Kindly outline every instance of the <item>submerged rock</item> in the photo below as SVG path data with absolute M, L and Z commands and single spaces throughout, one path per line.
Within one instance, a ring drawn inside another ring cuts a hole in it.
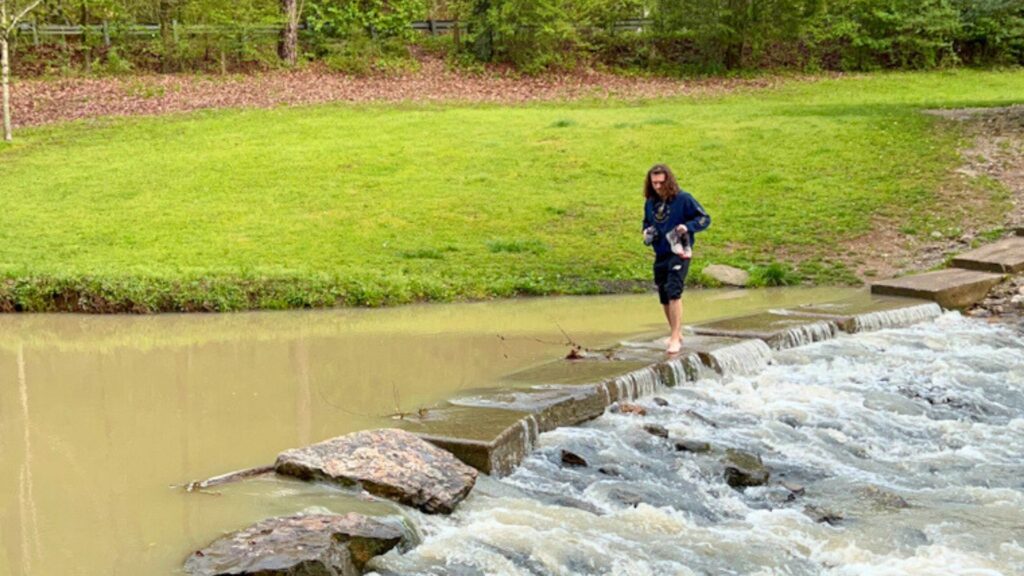
M 868 485 L 859 491 L 862 496 L 880 508 L 897 509 L 909 508 L 911 506 L 904 498 L 897 494 L 886 490 L 874 485 Z
M 661 407 L 665 407 L 669 405 L 669 403 L 666 399 L 659 397 L 653 397 L 652 401 L 657 405 Z
M 697 440 L 682 439 L 676 442 L 674 448 L 678 451 L 698 453 L 705 453 L 711 451 L 711 446 L 708 442 Z
M 806 490 L 804 486 L 793 482 L 784 481 L 780 483 L 782 487 L 789 491 L 792 496 L 801 496 L 805 494 Z
M 632 414 L 646 417 L 647 413 L 646 409 L 641 406 L 633 404 L 627 403 L 621 403 L 618 408 L 618 412 L 624 414 Z
M 478 474 L 476 470 L 464 464 L 449 453 L 405 431 L 394 429 L 385 429 L 359 432 L 335 438 L 303 448 L 288 450 L 278 456 L 275 466 L 277 473 L 309 480 L 325 480 L 347 486 L 358 484 L 369 493 L 418 508 L 428 513 L 450 513 L 472 490 Z
M 727 449 L 724 461 L 725 467 L 724 476 L 727 483 L 733 488 L 737 488 L 763 485 L 769 481 L 770 473 L 758 455 L 734 449 Z
M 404 532 L 399 526 L 355 513 L 343 515 L 300 515 L 267 519 L 242 530 L 223 536 L 204 549 L 194 552 L 185 562 L 184 571 L 193 576 L 248 575 L 313 575 L 318 574 L 348 576 L 361 574 L 366 563 L 373 557 L 387 552 L 403 540 Z
M 624 473 L 623 469 L 619 466 L 614 464 L 611 464 L 600 467 L 598 470 L 598 472 L 604 475 L 616 477 L 622 477 Z
M 830 509 L 813 505 L 807 505 L 804 509 L 804 514 L 811 518 L 816 522 L 821 523 L 827 523 L 830 525 L 835 525 L 841 522 L 844 518 L 843 514 Z
M 645 431 L 652 435 L 663 438 L 668 438 L 669 434 L 668 430 L 663 426 L 656 424 L 647 424 L 642 427 Z
M 570 451 L 563 449 L 561 452 L 561 461 L 564 465 L 576 467 L 587 467 L 588 465 L 587 461 L 582 457 Z

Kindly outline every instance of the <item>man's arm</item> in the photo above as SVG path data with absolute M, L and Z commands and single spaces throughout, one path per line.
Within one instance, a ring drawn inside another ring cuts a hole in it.
M 649 245 L 653 244 L 656 236 L 656 231 L 653 226 L 648 217 L 648 212 L 645 204 L 642 232 L 643 240 L 644 244 L 649 246 Z
M 711 223 L 711 217 L 695 198 L 691 196 L 687 195 L 684 200 L 684 214 L 688 215 L 689 219 L 683 222 L 683 226 L 685 226 L 687 232 L 694 233 L 702 231 L 708 228 Z

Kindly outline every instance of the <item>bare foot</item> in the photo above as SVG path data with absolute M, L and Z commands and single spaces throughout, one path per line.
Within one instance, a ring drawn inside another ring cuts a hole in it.
M 666 354 L 676 354 L 680 352 L 682 347 L 682 343 L 681 340 L 676 341 L 670 340 L 670 341 L 666 350 Z

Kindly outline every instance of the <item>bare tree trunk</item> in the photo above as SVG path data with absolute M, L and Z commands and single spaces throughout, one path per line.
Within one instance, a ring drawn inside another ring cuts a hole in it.
M 5 141 L 10 142 L 13 138 L 12 133 L 10 107 L 9 78 L 10 73 L 8 36 L 0 30 L 0 85 L 2 85 L 2 107 L 3 137 Z M 0 21 L 6 20 L 5 15 Z
M 175 50 L 173 35 L 173 21 L 172 21 L 174 6 L 173 0 L 160 0 L 158 7 L 158 17 L 162 42 L 161 71 L 165 73 L 170 72 Z
M 286 18 L 285 26 L 281 33 L 278 46 L 278 53 L 280 58 L 289 66 L 295 66 L 297 58 L 298 12 L 298 5 L 297 0 L 281 0 L 281 6 Z

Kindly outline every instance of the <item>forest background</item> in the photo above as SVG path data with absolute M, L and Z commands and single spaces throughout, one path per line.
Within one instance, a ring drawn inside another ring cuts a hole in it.
M 12 73 L 21 77 L 81 74 L 116 74 L 151 71 L 240 72 L 322 63 L 336 71 L 363 74 L 406 70 L 418 66 L 417 54 L 427 51 L 444 56 L 452 66 L 472 70 L 492 63 L 527 74 L 587 67 L 659 75 L 727 74 L 753 70 L 854 71 L 972 66 L 1010 66 L 1024 64 L 1024 3 L 1017 0 L 45 0 L 22 21 L 12 37 Z M 413 27 L 414 22 L 427 23 L 426 32 Z

